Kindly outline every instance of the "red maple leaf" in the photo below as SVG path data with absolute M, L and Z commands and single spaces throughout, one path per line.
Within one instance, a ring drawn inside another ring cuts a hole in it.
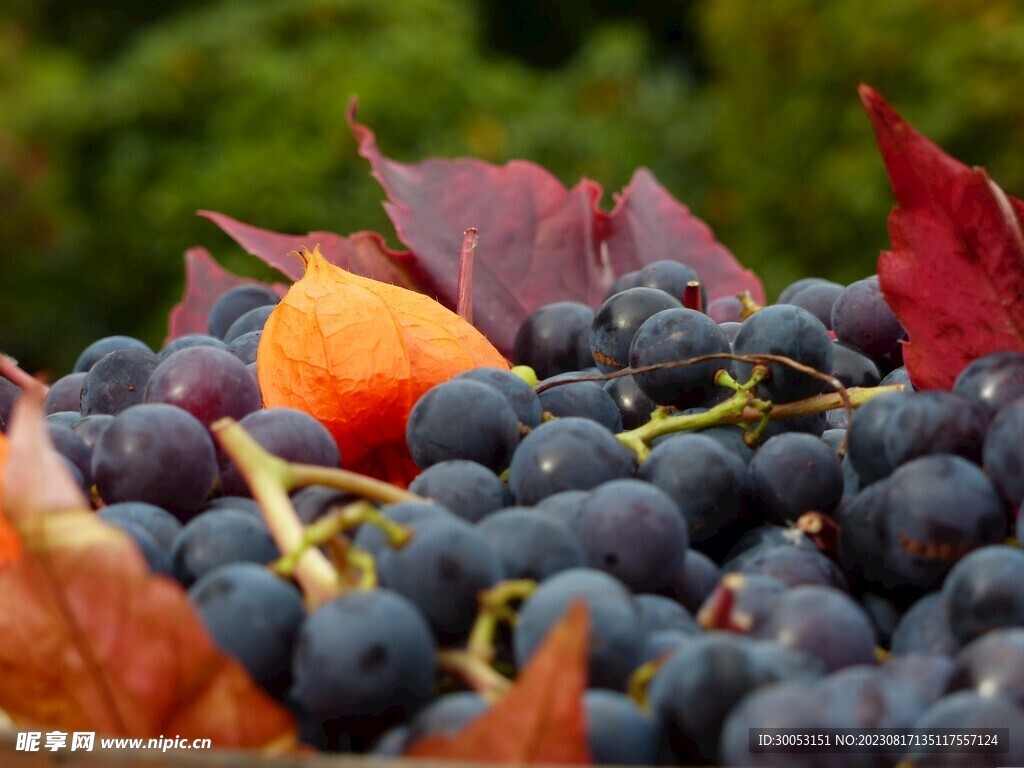
M 909 334 L 909 342 L 904 349 L 904 362 L 917 389 L 950 389 L 960 371 L 976 358 L 998 350 L 1024 350 L 1024 202 L 1003 192 L 982 168 L 971 168 L 951 157 L 909 125 L 869 86 L 861 85 L 858 93 L 870 117 L 898 205 L 888 217 L 892 249 L 880 255 L 878 271 L 882 293 Z

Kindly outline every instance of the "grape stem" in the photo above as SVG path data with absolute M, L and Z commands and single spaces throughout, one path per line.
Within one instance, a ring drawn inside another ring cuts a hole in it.
M 472 287 L 474 256 L 478 240 L 478 230 L 474 227 L 465 229 L 458 269 L 456 310 L 458 315 L 468 323 L 472 323 L 473 312 L 472 301 Z
M 464 650 L 453 649 L 438 651 L 437 662 L 440 669 L 454 674 L 461 678 L 476 692 L 489 703 L 494 703 L 504 696 L 511 688 L 511 681 L 492 668 L 490 664 Z

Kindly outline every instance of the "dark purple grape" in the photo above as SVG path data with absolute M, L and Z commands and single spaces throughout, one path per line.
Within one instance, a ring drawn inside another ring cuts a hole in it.
M 656 288 L 634 287 L 617 293 L 606 300 L 594 315 L 590 337 L 590 345 L 594 360 L 601 371 L 606 373 L 626 367 L 629 363 L 629 351 L 634 336 L 644 321 L 662 310 L 682 307 L 681 301 Z
M 999 351 L 977 358 L 961 371 L 953 386 L 953 392 L 963 395 L 980 406 L 991 419 L 997 412 L 1015 400 L 1024 396 L 1024 353 L 1017 351 Z
M 835 360 L 832 375 L 840 381 L 845 387 L 873 387 L 879 384 L 881 379 L 878 367 L 871 359 L 854 348 L 841 342 L 834 342 Z
M 545 389 L 538 395 L 542 410 L 560 418 L 577 417 L 590 419 L 600 424 L 613 433 L 621 431 L 623 427 L 621 414 L 613 398 L 600 383 L 592 381 L 573 381 L 579 374 L 571 372 L 540 381 L 541 386 L 557 381 L 569 382 Z
M 0 375 L 0 432 L 6 432 L 12 410 L 15 402 L 21 394 L 21 389 L 4 377 Z
M 77 411 L 58 411 L 48 415 L 44 418 L 47 424 L 60 426 L 66 428 L 71 428 L 72 425 L 81 419 L 81 414 Z
M 722 544 L 733 539 L 748 523 L 745 500 L 748 484 L 747 468 L 741 459 L 713 438 L 702 434 L 684 434 L 656 446 L 640 468 L 638 477 L 656 486 L 669 495 L 682 512 L 687 522 L 690 541 L 695 545 Z
M 649 317 L 636 331 L 629 349 L 629 365 L 633 368 L 685 360 L 711 354 L 731 352 L 730 343 L 718 324 L 705 314 L 686 308 L 662 310 Z M 714 382 L 715 372 L 724 369 L 731 372 L 732 363 L 725 359 L 713 359 L 704 362 L 632 374 L 639 388 L 657 404 L 686 408 L 709 403 L 719 391 Z
M 894 631 L 890 648 L 893 655 L 902 657 L 911 654 L 940 654 L 953 657 L 959 650 L 961 645 L 953 634 L 945 601 L 942 592 L 936 591 L 927 594 L 916 601 L 902 616 Z
M 884 430 L 883 442 L 887 462 L 895 468 L 916 457 L 932 454 L 955 454 L 980 464 L 987 425 L 984 411 L 964 396 L 945 391 L 932 390 L 913 393 L 906 397 L 890 415 Z
M 742 698 L 729 712 L 722 727 L 719 748 L 720 763 L 727 766 L 794 768 L 822 768 L 823 762 L 831 757 L 820 750 L 797 752 L 751 751 L 751 729 L 798 729 L 804 732 L 820 727 L 817 695 L 818 687 L 812 682 L 805 680 L 788 680 L 761 686 Z
M 160 547 L 170 553 L 175 538 L 182 528 L 182 523 L 173 515 L 161 507 L 142 502 L 121 502 L 106 506 L 98 511 L 99 518 L 113 525 L 131 525 L 142 529 L 151 534 Z
M 643 638 L 636 630 L 638 610 L 628 589 L 613 577 L 603 572 L 585 568 L 577 568 L 560 572 L 543 581 L 534 593 L 524 601 L 514 628 L 513 642 L 516 662 L 520 669 L 526 663 L 554 625 L 562 619 L 572 603 L 580 599 L 587 604 L 589 612 L 589 685 L 622 690 L 628 677 L 639 664 Z
M 293 658 L 293 682 L 291 697 L 299 708 L 315 722 L 328 724 L 360 745 L 367 747 L 388 727 L 406 721 L 430 699 L 435 677 L 435 642 L 423 615 L 406 599 L 386 588 L 367 591 L 357 590 L 344 593 L 307 616 L 298 631 Z
M 421 396 L 412 408 L 406 427 L 406 440 L 413 460 L 421 470 L 445 460 L 460 459 L 474 461 L 498 472 L 506 469 L 519 441 L 519 422 L 515 411 L 503 394 L 494 388 L 476 381 L 461 379 L 453 379 L 434 386 Z
M 903 404 L 911 397 L 911 393 L 899 392 L 879 394 L 856 410 L 850 423 L 848 437 L 848 457 L 865 487 L 888 476 L 894 468 L 885 451 L 885 438 L 886 430 L 893 416 Z
M 570 522 L 570 527 L 582 544 L 588 566 L 611 574 L 635 592 L 655 592 L 668 586 L 669 576 L 686 554 L 689 543 L 686 518 L 669 495 L 654 485 L 636 479 L 617 479 L 601 484 L 590 493 Z
M 619 279 L 629 278 L 622 283 L 626 287 L 647 287 L 659 289 L 677 299 L 682 300 L 686 287 L 693 282 L 701 283 L 702 306 L 708 306 L 707 294 L 698 274 L 695 270 L 682 262 L 671 260 L 659 260 L 647 264 Z
M 777 546 L 793 546 L 801 548 L 817 549 L 810 538 L 796 528 L 764 524 L 750 529 L 742 533 L 727 553 L 721 558 L 723 571 L 736 571 L 741 569 L 749 559 Z
M 657 406 L 638 386 L 633 376 L 619 376 L 605 382 L 604 387 L 606 391 L 611 397 L 619 412 L 622 422 L 622 428 L 628 430 L 636 428 L 648 422 L 652 412 Z
M 529 315 L 517 332 L 513 347 L 513 359 L 515 363 L 532 367 L 540 380 L 564 372 L 579 370 L 594 365 L 590 347 L 590 334 L 594 313 L 593 309 L 584 304 L 575 302 L 556 302 L 539 307 Z
M 832 308 L 832 327 L 838 340 L 856 347 L 873 359 L 878 359 L 891 353 L 906 335 L 902 326 L 886 302 L 880 290 L 877 278 L 869 278 L 851 283 L 836 298 Z
M 186 520 L 202 507 L 214 486 L 217 468 L 214 445 L 208 432 L 200 422 L 184 410 L 166 404 L 142 404 L 123 410 L 101 434 L 93 450 L 92 475 L 101 499 L 108 504 L 124 501 L 143 501 L 162 507 L 175 514 L 179 519 Z
M 721 325 L 731 324 L 735 324 L 737 329 L 743 318 L 743 306 L 739 299 L 734 296 L 723 296 L 712 300 L 708 303 L 705 309 L 706 313 L 714 320 Z
M 572 518 L 577 512 L 582 504 L 583 500 L 587 498 L 588 492 L 581 490 L 569 490 L 556 493 L 546 497 L 537 502 L 533 508 L 564 524 L 568 525 Z
M 240 335 L 235 338 L 226 346 L 226 350 L 240 360 L 243 364 L 248 365 L 256 362 L 257 355 L 262 335 L 262 330 L 254 330 Z
M 966 555 L 950 571 L 942 587 L 942 593 L 948 613 L 950 627 L 955 638 L 963 646 L 992 630 L 1009 627 L 1024 627 L 1024 551 L 1016 547 L 993 545 L 980 548 Z
M 81 417 L 71 425 L 71 429 L 82 438 L 90 448 L 94 447 L 96 442 L 104 430 L 113 422 L 114 416 L 107 414 L 97 414 L 90 416 Z
M 149 350 L 130 348 L 112 352 L 97 361 L 89 370 L 81 385 L 81 415 L 108 414 L 115 415 L 132 406 L 142 403 L 147 382 L 159 363 L 158 357 Z
M 507 488 L 493 471 L 476 462 L 460 459 L 452 459 L 432 465 L 415 477 L 409 486 L 410 492 L 429 498 L 444 506 L 458 516 L 473 523 L 506 506 L 510 500 Z
M 73 372 L 87 372 L 103 357 L 113 351 L 128 349 L 137 349 L 152 352 L 151 348 L 143 342 L 133 337 L 118 335 L 101 338 L 85 348 L 79 356 L 73 368 Z
M 678 602 L 658 594 L 636 594 L 633 599 L 639 614 L 639 629 L 645 636 L 655 632 L 671 630 L 693 634 L 698 633 L 700 629 L 691 613 Z
M 797 280 L 785 287 L 779 295 L 776 301 L 777 304 L 788 304 L 794 295 L 808 287 L 820 284 L 831 284 L 834 282 L 824 278 L 818 277 L 805 277 Z
M 69 427 L 50 423 L 48 427 L 49 437 L 56 450 L 77 466 L 88 484 L 91 485 L 92 471 L 91 473 L 92 448 L 78 435 Z
M 504 578 L 500 561 L 485 537 L 472 526 L 459 518 L 449 515 L 428 518 L 420 521 L 410 542 L 400 549 L 383 548 L 376 556 L 380 585 L 405 596 L 422 612 L 440 642 L 444 644 L 456 643 L 464 639 L 476 618 L 477 594 Z
M 765 619 L 752 630 L 756 637 L 773 640 L 783 646 L 800 650 L 821 660 L 828 672 L 857 664 L 870 664 L 874 662 L 877 637 L 869 619 L 861 607 L 846 594 L 836 589 L 814 585 L 803 585 L 790 588 L 771 599 Z
M 254 515 L 256 517 L 262 517 L 261 505 L 252 498 L 228 495 L 230 496 L 221 496 L 211 499 L 202 509 L 203 512 L 213 510 L 230 509 L 239 511 Z M 315 486 L 311 486 L 313 489 L 318 488 Z
M 937 653 L 910 653 L 904 655 L 890 656 L 879 670 L 883 674 L 893 677 L 906 689 L 914 694 L 924 703 L 926 708 L 943 696 L 946 690 L 954 668 L 954 660 L 948 655 Z
M 660 724 L 655 718 L 641 711 L 635 702 L 623 693 L 608 690 L 592 689 L 585 693 L 583 703 L 589 750 L 593 763 L 601 765 L 652 765 L 657 762 L 659 741 L 661 734 Z
M 229 346 L 242 335 L 257 331 L 262 331 L 268 318 L 275 308 L 275 305 L 263 305 L 247 311 L 233 322 L 223 336 L 223 341 Z
M 144 397 L 146 403 L 164 403 L 180 407 L 193 415 L 207 427 L 220 418 L 229 417 L 238 420 L 259 409 L 261 401 L 258 387 L 241 361 L 226 351 L 207 346 L 195 346 L 178 351 L 164 359 L 153 372 L 146 386 Z
M 808 434 L 786 433 L 772 438 L 758 449 L 749 465 L 750 494 L 754 502 L 771 522 L 779 523 L 794 522 L 805 512 L 814 511 L 832 515 L 842 496 L 843 484 L 842 466 L 834 451 L 821 439 Z
M 69 411 L 80 412 L 82 385 L 86 375 L 85 371 L 65 375 L 52 384 L 47 393 L 44 403 L 44 410 L 47 415 L 63 411 Z
M 170 341 L 158 352 L 158 356 L 161 361 L 165 359 L 172 354 L 183 349 L 199 346 L 207 346 L 226 351 L 228 347 L 221 339 L 208 334 L 196 333 L 180 336 Z
M 759 310 L 745 320 L 733 343 L 733 351 L 739 355 L 762 354 L 781 355 L 829 376 L 834 369 L 834 346 L 824 325 L 806 309 L 789 305 L 773 305 Z M 758 385 L 758 393 L 774 402 L 789 402 L 820 394 L 826 386 L 824 380 L 777 362 L 770 365 L 768 378 Z M 734 366 L 739 381 L 745 381 L 750 377 L 753 365 L 736 362 Z
M 217 647 L 240 662 L 256 682 L 278 699 L 283 697 L 291 683 L 291 663 L 296 634 L 305 617 L 301 593 L 294 586 L 269 572 L 266 568 L 254 563 L 242 562 L 223 565 L 208 572 L 190 587 L 188 594 Z
M 790 586 L 813 585 L 828 587 L 846 592 L 849 588 L 848 582 L 841 569 L 834 561 L 812 546 L 794 546 L 790 544 L 774 545 L 751 550 L 744 556 L 740 572 L 747 575 L 759 574 L 775 578 Z M 735 563 L 729 567 L 735 569 Z
M 832 328 L 831 316 L 834 303 L 845 287 L 835 282 L 824 280 L 820 280 L 805 285 L 789 294 L 785 302 L 780 301 L 779 304 L 788 304 L 798 306 L 805 309 L 819 319 L 828 330 Z
M 262 519 L 248 513 L 229 509 L 222 509 L 203 512 L 189 521 L 176 536 L 172 545 L 171 554 L 175 578 L 187 587 L 217 567 L 232 563 L 250 562 L 265 565 L 279 558 L 281 554 Z
M 722 574 L 720 569 L 711 558 L 698 550 L 691 549 L 683 560 L 669 576 L 669 585 L 660 593 L 675 600 L 692 613 L 696 613 L 718 583 Z
M 741 699 L 759 687 L 782 680 L 812 679 L 821 674 L 821 667 L 811 655 L 773 643 L 761 642 L 729 633 L 708 633 L 680 646 L 656 674 L 649 689 L 650 707 L 662 721 L 674 761 L 682 765 L 691 765 L 697 762 L 717 763 L 719 738 L 726 717 Z
M 984 545 L 1003 542 L 1007 534 L 1007 522 L 1000 497 L 989 480 L 979 468 L 959 457 L 941 454 L 916 459 L 900 467 L 888 478 L 863 489 L 844 510 L 838 550 L 839 560 L 847 572 L 859 582 L 905 604 L 938 587 L 954 564 L 970 551 Z
M 217 298 L 211 309 L 209 317 L 209 327 L 210 335 L 218 338 L 223 339 L 234 322 L 247 312 L 260 307 L 277 304 L 281 298 L 273 290 L 266 286 L 250 285 L 241 285 L 227 290 Z
M 914 724 L 914 729 L 919 732 L 933 729 L 944 731 L 962 732 L 971 729 L 1007 729 L 1009 744 L 1000 739 L 999 751 L 983 752 L 976 749 L 960 750 L 917 747 L 909 749 L 899 764 L 901 768 L 951 768 L 955 766 L 967 768 L 981 768 L 1024 764 L 1024 711 L 1003 697 L 964 691 L 943 697 L 927 709 Z
M 170 551 L 160 545 L 150 531 L 146 529 L 131 523 L 123 523 L 116 526 L 131 538 L 139 549 L 151 573 L 172 578 L 174 577 L 173 566 Z
M 270 453 L 287 461 L 336 468 L 342 463 L 337 444 L 328 430 L 317 419 L 302 411 L 284 407 L 252 411 L 239 422 L 254 440 Z M 226 495 L 251 496 L 250 488 L 239 471 L 225 454 L 220 457 L 221 492 Z
M 521 378 L 510 371 L 492 367 L 472 368 L 459 374 L 454 379 L 468 379 L 491 386 L 503 394 L 515 411 L 520 423 L 531 428 L 540 425 L 543 409 L 535 390 Z
M 531 508 L 512 507 L 495 512 L 479 522 L 476 527 L 478 532 L 489 544 L 501 565 L 505 579 L 529 579 L 540 581 L 560 571 L 585 566 L 585 552 L 580 541 L 565 524 Z
M 1024 395 L 999 411 L 990 424 L 984 440 L 983 449 L 983 462 L 985 470 L 1010 508 L 1017 509 L 1024 501 Z
M 947 691 L 972 690 L 987 697 L 1003 697 L 1020 707 L 1024 707 L 1024 627 L 1010 627 L 990 630 L 964 646 L 955 657 L 953 670 L 948 682 Z
M 628 477 L 633 473 L 633 454 L 626 448 L 605 428 L 589 419 L 570 417 L 542 423 L 521 441 L 513 456 L 509 469 L 509 487 L 516 504 L 532 505 L 549 495 L 565 490 L 588 490 L 607 480 Z

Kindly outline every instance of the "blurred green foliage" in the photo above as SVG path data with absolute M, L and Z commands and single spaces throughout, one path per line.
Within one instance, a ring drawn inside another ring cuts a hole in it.
M 65 373 L 84 344 L 106 333 L 133 333 L 158 346 L 163 340 L 167 311 L 182 293 L 182 252 L 203 244 L 230 270 L 269 279 L 271 273 L 193 212 L 208 207 L 262 227 L 290 232 L 378 230 L 399 245 L 379 204 L 383 194 L 357 153 L 343 116 L 350 97 L 360 97 L 360 118 L 376 130 L 383 151 L 404 161 L 471 154 L 497 163 L 519 156 L 542 164 L 571 186 L 583 175 L 600 181 L 611 196 L 642 165 L 711 225 L 721 240 L 762 276 L 772 296 L 794 278 L 815 273 L 846 282 L 868 273 L 887 242 L 885 220 L 892 198 L 854 87 L 859 80 L 873 83 L 916 126 L 969 163 L 986 165 L 1009 192 L 1024 193 L 1024 87 L 1024 10 L 1015 3 L 912 0 L 896 3 L 710 0 L 685 5 L 696 26 L 698 68 L 685 65 L 653 44 L 648 26 L 626 19 L 589 24 L 574 55 L 557 68 L 539 69 L 487 50 L 478 4 L 468 0 L 229 0 L 133 4 L 12 1 L 0 28 L 0 346 L 30 369 Z M 583 28 L 583 20 L 565 16 L 562 23 Z

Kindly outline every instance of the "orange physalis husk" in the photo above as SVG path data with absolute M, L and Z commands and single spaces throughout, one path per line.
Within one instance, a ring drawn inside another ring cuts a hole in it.
M 258 376 L 266 407 L 291 407 L 310 413 L 329 429 L 338 443 L 345 467 L 404 486 L 418 473 L 405 444 L 405 427 L 411 408 L 425 391 L 467 369 L 486 366 L 509 368 L 507 360 L 476 328 L 436 301 L 420 293 L 352 274 L 326 261 L 316 247 L 311 254 L 305 247 L 300 255 L 307 269 L 273 311 L 264 326 L 257 358 Z

